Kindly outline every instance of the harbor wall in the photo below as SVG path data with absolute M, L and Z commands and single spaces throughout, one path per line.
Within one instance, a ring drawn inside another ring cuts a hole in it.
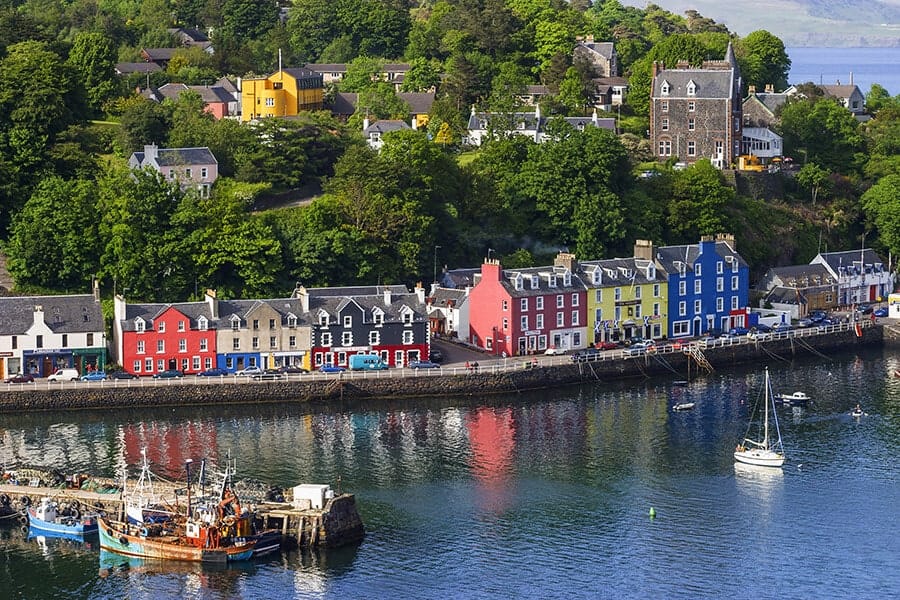
M 168 380 L 165 384 L 116 387 L 29 388 L 0 394 L 0 412 L 53 411 L 58 410 L 124 408 L 296 402 L 329 402 L 335 400 L 466 395 L 517 392 L 590 382 L 668 375 L 675 379 L 691 378 L 701 367 L 681 350 L 675 352 L 653 353 L 635 357 L 609 358 L 601 354 L 601 360 L 575 363 L 567 358 L 558 364 L 537 363 L 536 368 L 527 360 L 510 359 L 505 367 L 483 368 L 479 371 L 453 374 L 412 373 L 407 376 L 391 376 L 367 378 L 344 377 L 318 378 L 313 377 L 235 385 L 199 385 L 193 382 Z M 772 340 L 756 343 L 739 343 L 701 350 L 702 354 L 714 368 L 719 369 L 743 363 L 757 363 L 780 359 L 787 360 L 799 355 L 825 355 L 858 347 L 884 345 L 884 326 L 876 325 L 863 328 L 859 337 L 854 329 L 826 334 Z

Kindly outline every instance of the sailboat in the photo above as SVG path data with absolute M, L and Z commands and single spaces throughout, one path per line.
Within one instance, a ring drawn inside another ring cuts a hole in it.
M 754 424 L 751 411 L 751 421 L 744 439 L 737 446 L 734 453 L 735 461 L 753 465 L 769 467 L 781 467 L 785 461 L 785 456 L 776 412 L 774 408 L 774 396 L 769 376 L 768 368 L 765 370 L 765 387 L 763 396 L 762 439 L 753 439 L 749 437 L 750 431 Z M 770 406 L 772 415 L 774 419 L 775 438 L 770 440 L 769 422 Z

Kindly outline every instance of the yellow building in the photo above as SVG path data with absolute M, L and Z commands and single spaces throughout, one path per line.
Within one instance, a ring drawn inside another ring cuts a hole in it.
M 278 71 L 264 78 L 243 79 L 241 94 L 242 120 L 247 121 L 259 118 L 296 116 L 302 111 L 321 110 L 323 106 L 324 88 L 322 74 L 303 68 L 287 68 Z
M 667 325 L 665 315 L 667 291 L 667 279 L 665 274 L 656 268 L 655 261 L 636 257 L 581 262 L 580 266 L 583 272 L 582 279 L 587 287 L 587 318 L 593 342 L 608 341 L 622 341 L 635 337 L 647 339 L 659 339 L 667 335 Z

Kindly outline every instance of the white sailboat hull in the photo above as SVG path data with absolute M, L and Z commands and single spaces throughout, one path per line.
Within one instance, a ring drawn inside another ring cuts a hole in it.
M 734 457 L 736 461 L 757 466 L 772 467 L 781 467 L 785 461 L 785 456 L 780 453 L 764 449 L 746 449 L 748 450 L 734 452 Z

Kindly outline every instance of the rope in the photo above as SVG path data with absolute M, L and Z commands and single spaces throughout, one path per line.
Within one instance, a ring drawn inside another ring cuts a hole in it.
M 652 354 L 653 358 L 673 373 L 677 375 L 680 373 L 670 365 L 663 357 L 656 354 Z
M 829 361 L 832 360 L 830 357 L 820 352 L 814 348 L 807 342 L 801 338 L 797 339 L 799 345 L 822 358 L 824 358 Z

